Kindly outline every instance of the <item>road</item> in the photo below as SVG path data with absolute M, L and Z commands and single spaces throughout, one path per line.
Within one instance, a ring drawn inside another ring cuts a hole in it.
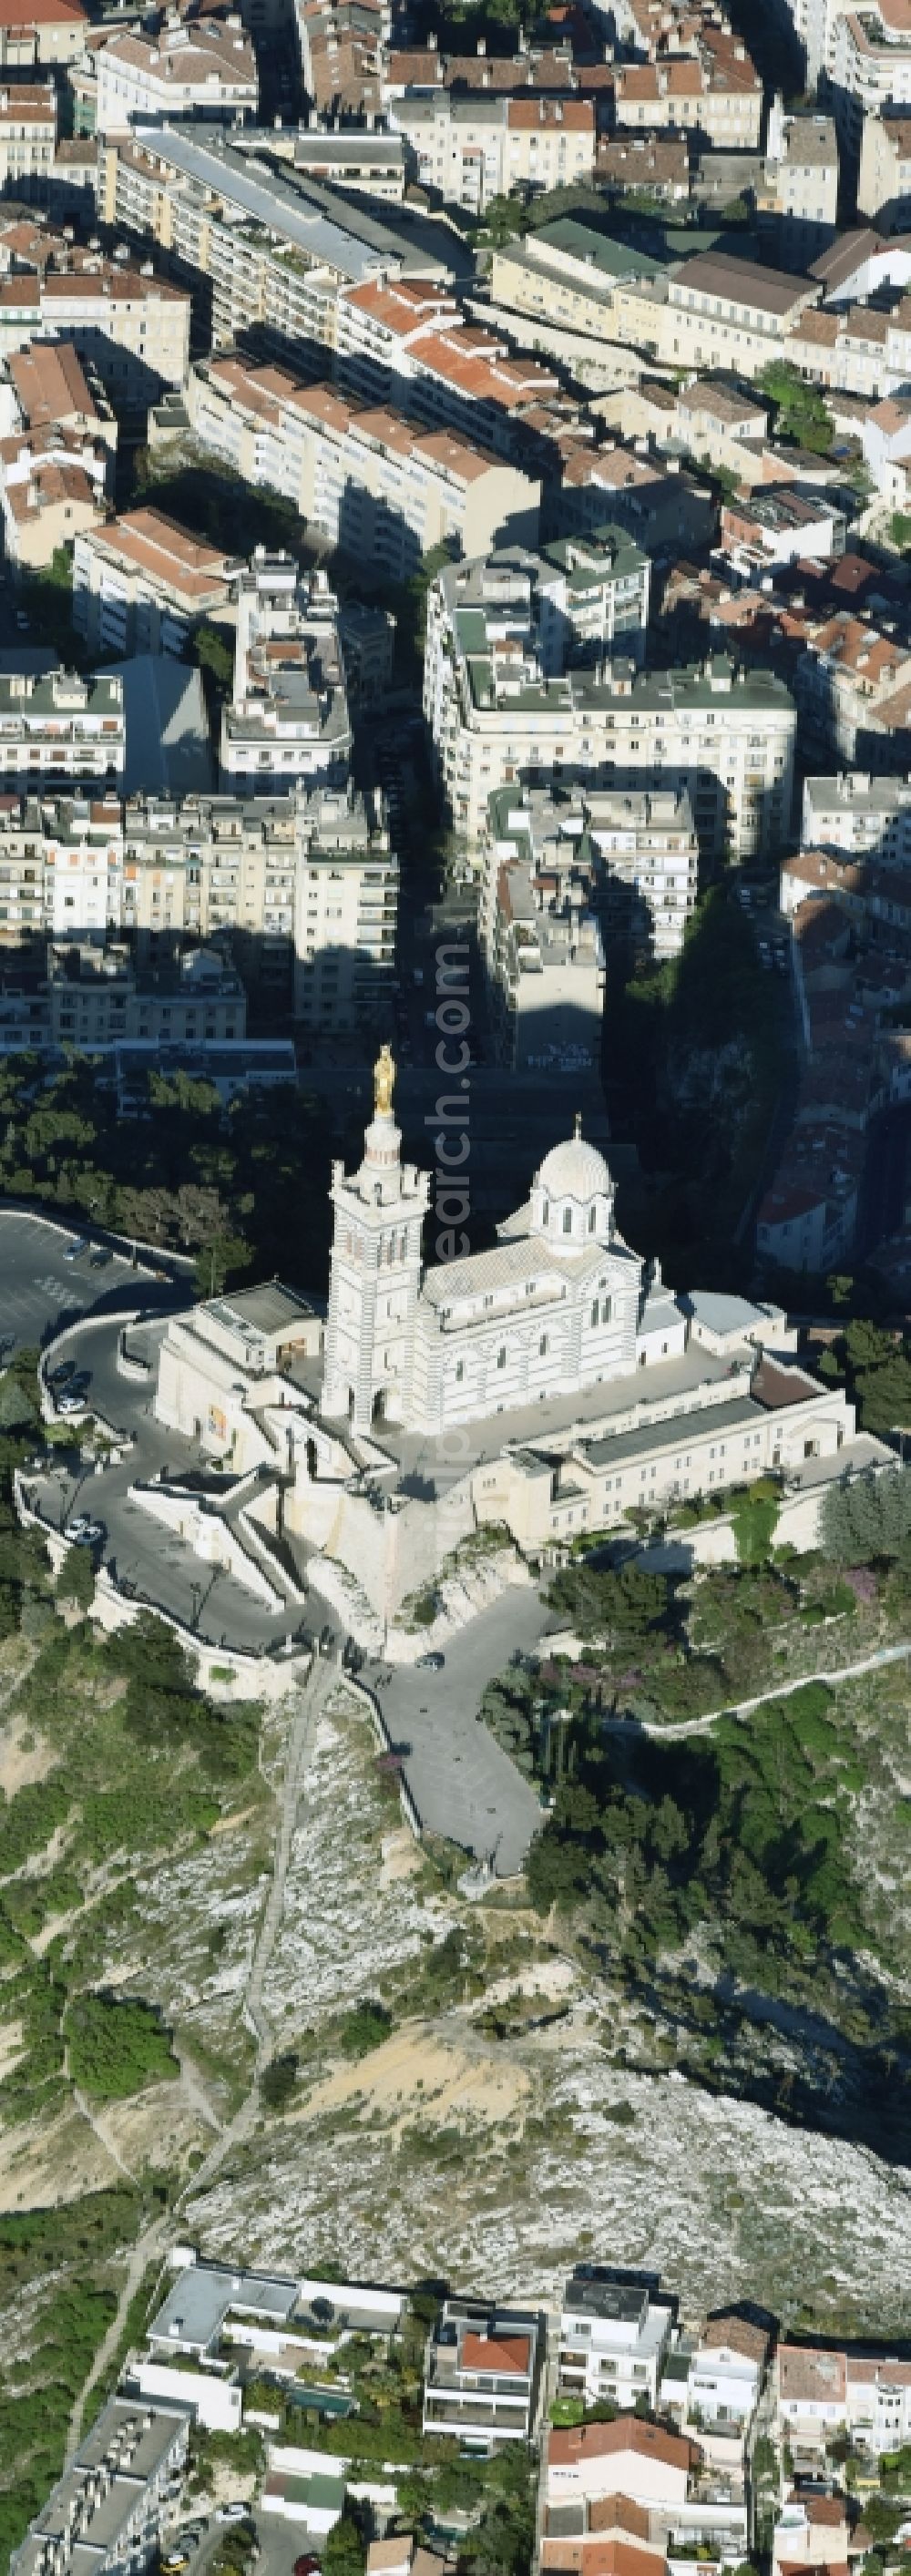
M 444 1671 L 436 1673 L 394 1667 L 392 1681 L 377 1693 L 393 1741 L 404 1753 L 404 1773 L 422 1824 L 430 1831 L 462 1844 L 480 1859 L 490 1858 L 498 1876 L 513 1875 L 521 1866 L 531 1840 L 543 1820 L 538 1797 L 476 1715 L 487 1682 L 506 1668 L 515 1650 L 532 1651 L 554 1621 L 535 1589 L 512 1585 L 447 1644 Z
M 724 1718 L 746 1718 L 767 1703 L 788 1697 L 797 1690 L 806 1688 L 817 1682 L 831 1687 L 897 1663 L 911 1655 L 911 1640 L 880 1649 L 851 1664 L 813 1674 L 800 1674 L 755 1696 L 687 1721 L 668 1726 L 654 1721 L 626 1720 L 612 1721 L 612 1725 L 627 1724 L 662 1741 L 678 1740 L 708 1732 Z

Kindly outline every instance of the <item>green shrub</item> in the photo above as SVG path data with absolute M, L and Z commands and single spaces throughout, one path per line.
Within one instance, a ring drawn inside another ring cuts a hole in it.
M 180 2067 L 171 2047 L 170 2039 L 157 2011 L 142 2001 L 98 1993 L 84 1995 L 70 2006 L 63 2022 L 73 2082 L 93 2097 L 110 2100 L 128 2098 L 156 2080 L 176 2078 Z

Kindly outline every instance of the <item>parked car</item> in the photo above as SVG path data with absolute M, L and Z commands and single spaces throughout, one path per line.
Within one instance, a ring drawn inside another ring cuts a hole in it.
M 105 1524 L 84 1514 L 80 1514 L 66 1524 L 64 1530 L 64 1536 L 74 1544 L 92 1545 L 102 1542 L 105 1535 Z
M 75 1362 L 71 1359 L 62 1362 L 48 1374 L 47 1384 L 52 1388 L 61 1386 L 74 1376 L 75 1370 Z
M 109 1265 L 113 1259 L 113 1253 L 107 1248 L 99 1245 L 90 1254 L 90 1268 L 99 1269 Z
M 68 1262 L 74 1262 L 82 1253 L 86 1247 L 84 1238 L 76 1238 L 64 1247 L 63 1258 Z
M 330 1624 L 326 1623 L 320 1631 L 319 1642 L 319 1654 L 326 1656 L 333 1652 L 335 1644 L 335 1632 Z
M 57 1400 L 57 1411 L 62 1415 L 85 1411 L 86 1399 L 85 1390 L 79 1390 L 70 1386 L 61 1393 Z
M 247 2521 L 249 2517 L 249 2505 L 238 2501 L 226 2504 L 216 2509 L 215 2520 L 224 2523 L 238 2521 Z
M 429 1652 L 417 1659 L 416 1669 L 437 1672 L 445 1668 L 445 1655 L 441 1652 L 435 1650 Z
M 294 2561 L 293 2576 L 319 2576 L 321 2563 L 318 2557 L 313 2553 L 305 2553 Z

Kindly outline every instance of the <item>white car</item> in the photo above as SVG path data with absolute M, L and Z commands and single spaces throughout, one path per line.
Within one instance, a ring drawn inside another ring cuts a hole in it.
M 84 1393 L 64 1390 L 57 1399 L 57 1410 L 60 1415 L 66 1414 L 83 1413 L 87 1408 L 86 1397 Z
M 104 1524 L 85 1515 L 79 1515 L 65 1525 L 64 1535 L 67 1540 L 75 1544 L 91 1545 L 102 1541 L 106 1532 Z
M 247 2520 L 250 2513 L 250 2505 L 240 2502 L 232 2502 L 217 2508 L 215 2518 L 218 2522 L 225 2523 L 240 2520 Z

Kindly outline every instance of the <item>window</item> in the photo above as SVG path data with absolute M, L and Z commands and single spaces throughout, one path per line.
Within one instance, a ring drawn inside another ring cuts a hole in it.
M 590 1322 L 593 1329 L 597 1327 L 599 1319 L 599 1302 L 597 1298 L 592 1303 Z
M 545 1199 L 543 1203 L 542 1216 L 542 1222 L 545 1227 L 549 1224 L 549 1218 L 550 1212 L 548 1199 Z
M 612 1311 L 612 1300 L 609 1295 L 603 1299 L 601 1313 L 601 1318 L 603 1323 L 607 1322 L 611 1319 Z
M 572 1210 L 568 1205 L 563 1212 L 563 1231 L 566 1236 L 572 1232 Z
M 461 1359 L 457 1361 L 455 1369 L 455 1379 L 457 1383 L 461 1383 L 464 1378 L 464 1363 Z
M 594 1234 L 596 1221 L 596 1206 L 593 1201 L 589 1208 L 588 1219 L 588 1231 Z
M 540 1337 L 539 1346 L 539 1355 L 543 1357 L 546 1356 L 548 1349 L 548 1336 L 544 1334 Z M 804 1453 L 809 1455 L 809 1452 Z
M 505 1347 L 502 1345 L 497 1354 L 497 1360 L 496 1364 L 498 1369 L 501 1370 L 505 1368 L 507 1355 Z

